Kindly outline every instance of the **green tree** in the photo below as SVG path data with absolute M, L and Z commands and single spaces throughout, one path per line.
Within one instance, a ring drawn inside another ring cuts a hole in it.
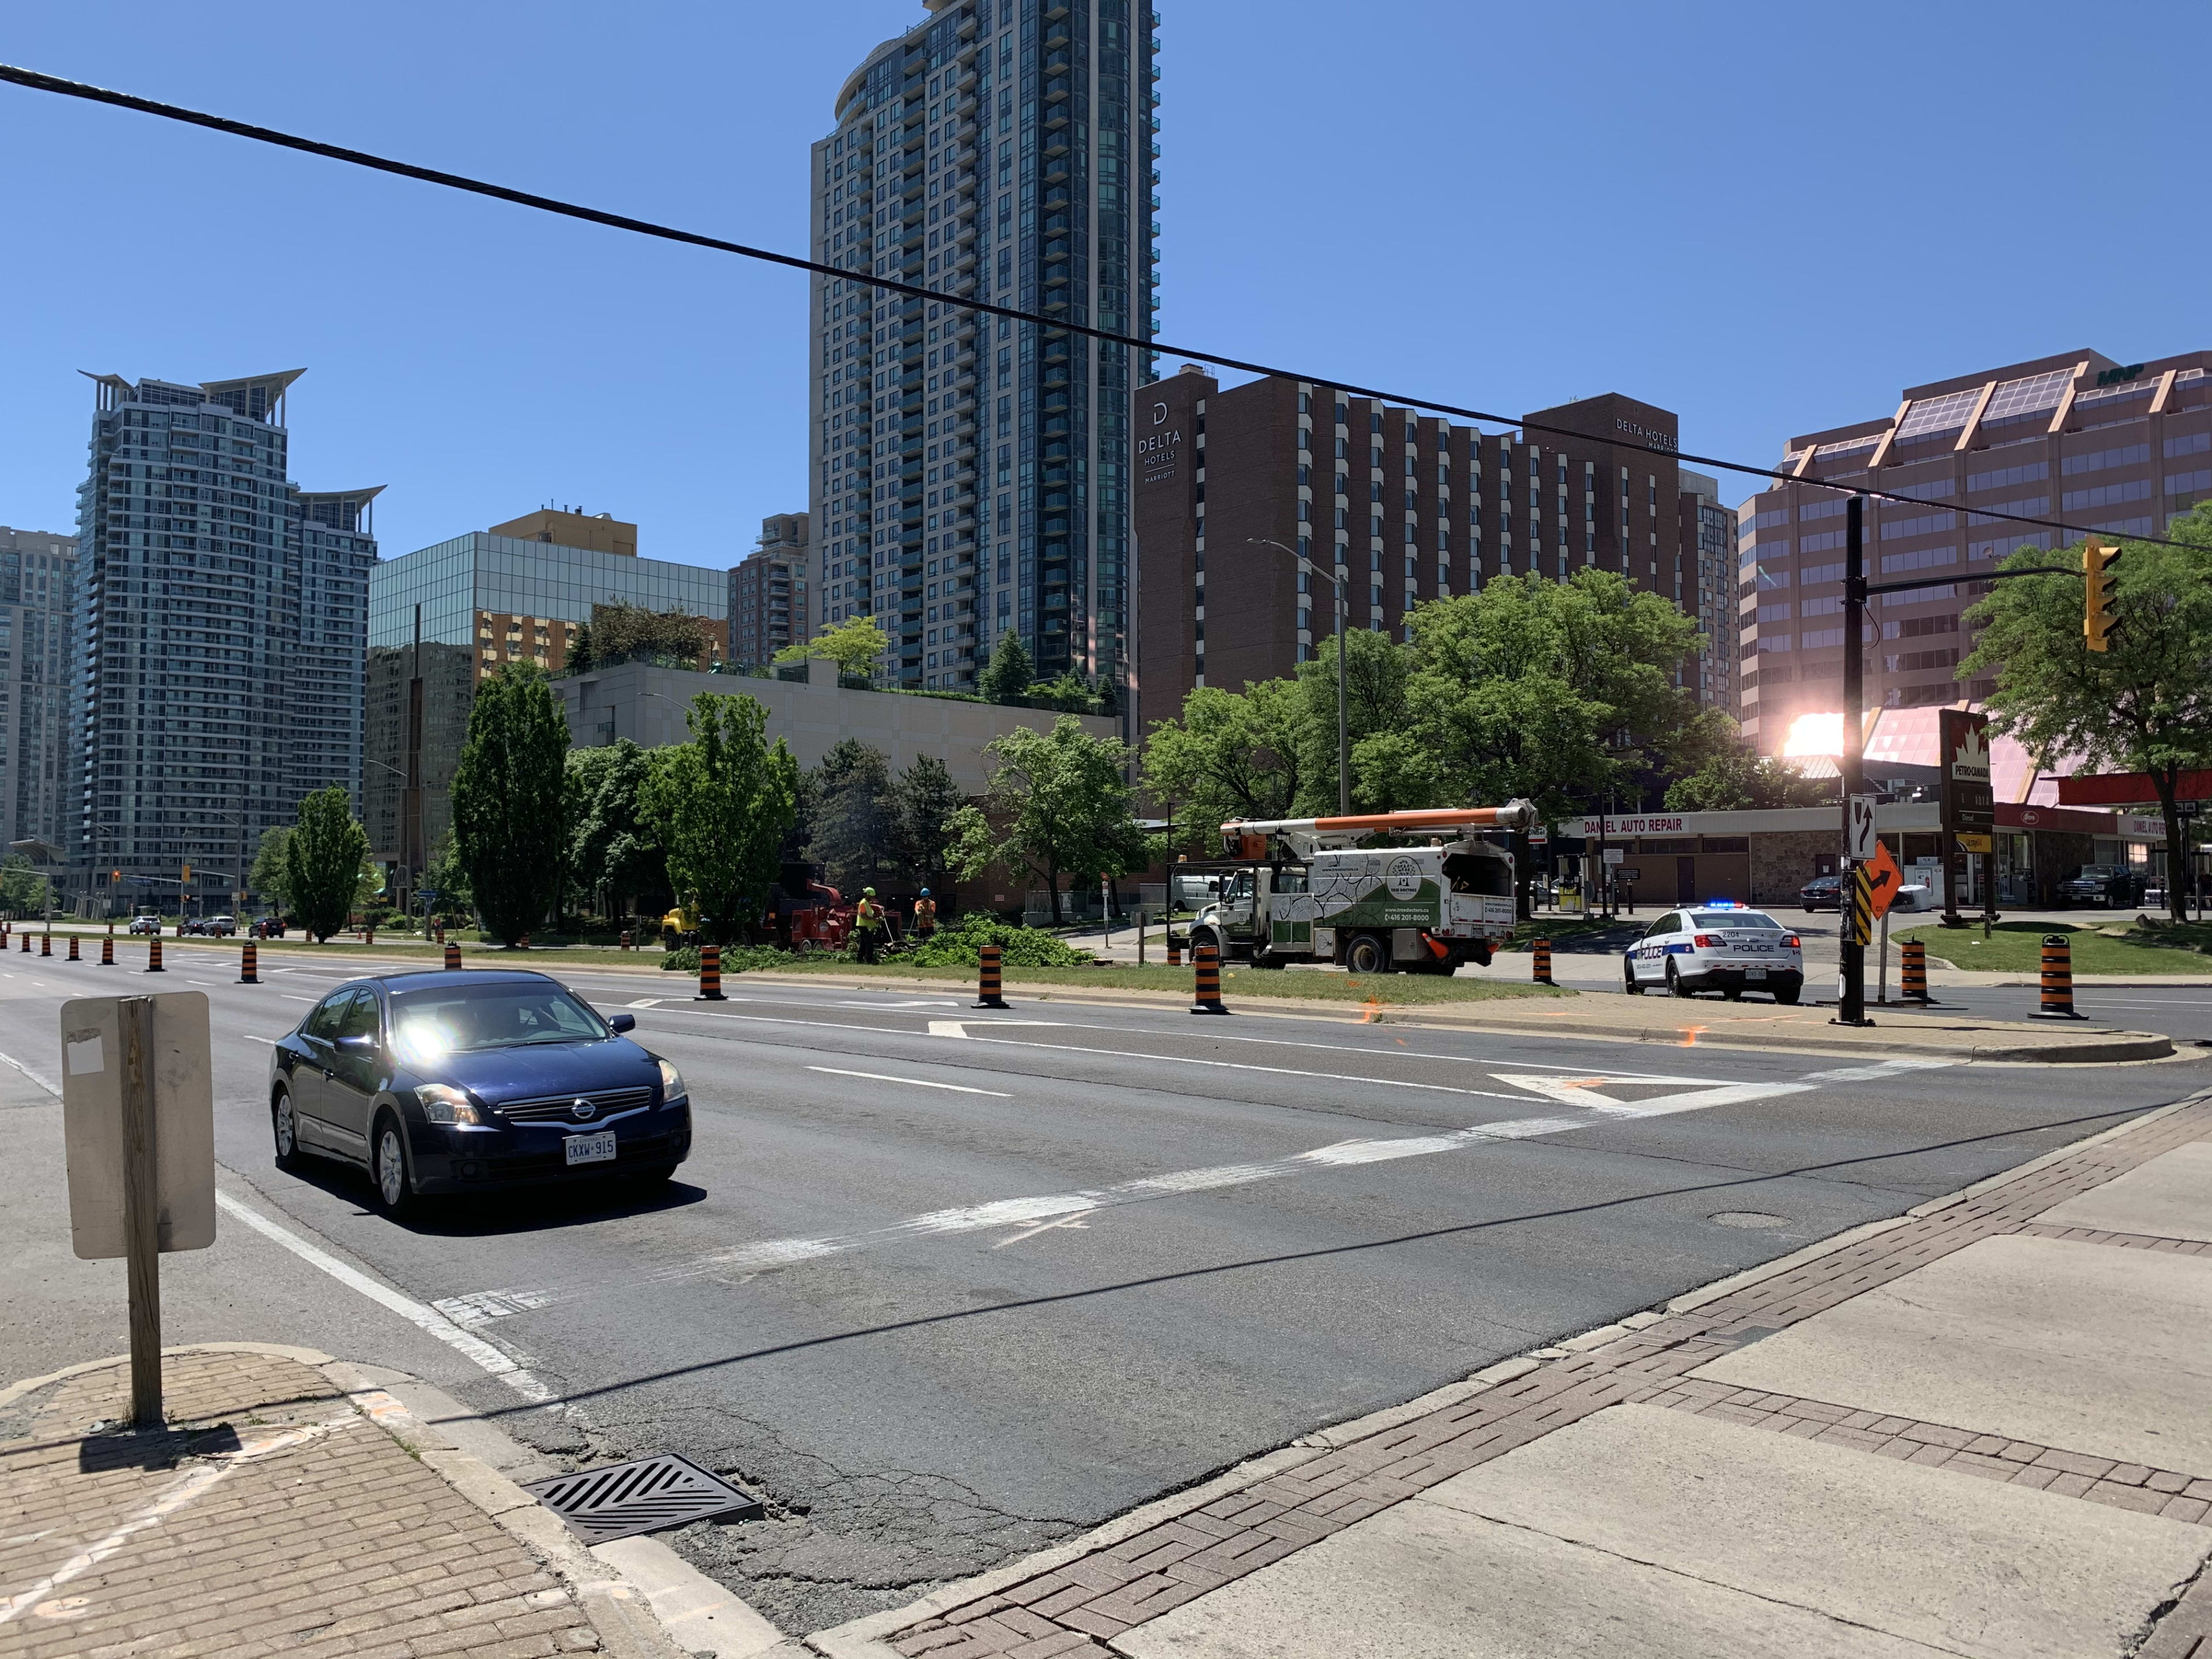
M 805 856 L 824 866 L 828 881 L 850 897 L 864 887 L 888 880 L 896 867 L 894 847 L 896 809 L 888 759 L 881 751 L 852 738 L 845 738 L 832 746 L 811 774 L 811 836 Z
M 1656 594 L 1634 591 L 1619 574 L 1585 568 L 1564 582 L 1532 575 L 1494 578 L 1475 593 L 1430 602 L 1414 611 L 1402 716 L 1395 726 L 1357 743 L 1352 757 L 1362 794 L 1379 808 L 1501 802 L 1527 797 L 1548 821 L 1603 794 L 1674 748 L 1695 712 L 1694 696 L 1676 683 L 1699 640 L 1695 621 Z M 1513 840 L 1525 915 L 1528 864 L 1525 838 L 1516 830 Z
M 1404 721 L 1406 686 L 1413 665 L 1412 654 L 1379 630 L 1354 629 L 1344 636 L 1346 721 L 1352 756 L 1352 804 L 1355 812 L 1430 805 L 1426 799 L 1398 799 L 1398 781 L 1388 770 L 1362 766 L 1362 746 L 1398 730 Z M 1333 637 L 1297 669 L 1296 682 L 1304 708 L 1301 721 L 1300 789 L 1295 804 L 1301 816 L 1334 815 L 1339 808 L 1337 640 Z
M 1735 720 L 1716 708 L 1698 714 L 1685 728 L 1670 759 L 1677 775 L 1665 791 L 1663 803 L 1668 811 L 1679 812 L 1770 809 L 1834 805 L 1838 791 L 1833 780 L 1809 779 L 1779 758 L 1759 756 L 1742 737 Z
M 1035 677 L 1032 661 L 1017 635 L 1010 629 L 1002 633 L 989 660 L 978 680 L 978 692 L 992 702 L 1006 703 L 1027 694 Z
M 647 909 L 660 909 L 669 891 L 665 850 L 643 800 L 656 763 L 653 752 L 625 738 L 609 746 L 568 751 L 568 771 L 571 810 L 568 864 L 574 885 L 599 903 L 609 918 L 629 913 L 641 896 L 650 900 Z
M 454 841 L 485 930 L 509 947 L 545 920 L 563 889 L 568 842 L 564 791 L 568 730 L 561 704 L 543 673 L 529 665 L 506 665 L 479 685 L 451 791 Z
M 2180 773 L 2212 764 L 2212 507 L 2202 504 L 2169 526 L 2167 536 L 2188 545 L 2178 549 L 2127 541 L 2112 568 L 2114 627 L 2106 652 L 2089 652 L 2082 630 L 2084 598 L 2081 577 L 2068 573 L 2014 577 L 1998 583 L 1966 614 L 1968 623 L 1982 629 L 1974 650 L 1957 668 L 1960 679 L 1995 672 L 1997 686 L 1987 700 L 1994 729 L 2014 737 L 2039 758 L 2073 754 L 2105 770 L 2148 773 L 2161 807 L 2169 854 L 2168 907 L 2173 921 L 2185 921 L 2185 838 L 2176 805 Z M 2041 550 L 2025 548 L 2010 556 L 1999 568 L 2017 569 L 2059 563 Z
M 453 832 L 450 830 L 438 838 L 438 844 L 430 849 L 430 861 L 422 871 L 422 890 L 438 895 L 430 902 L 433 908 L 441 916 L 466 915 L 477 902 L 469 894 L 469 872 L 461 867 L 461 854 L 453 843 Z
M 994 766 L 989 787 L 981 806 L 965 806 L 954 814 L 946 862 L 962 877 L 972 879 L 994 861 L 1043 880 L 1051 894 L 1054 925 L 1061 920 L 1060 879 L 1064 873 L 1091 878 L 1126 874 L 1147 866 L 1156 853 L 1152 840 L 1137 826 L 1133 811 L 1133 793 L 1125 777 L 1132 757 L 1128 746 L 1115 739 L 1091 738 L 1074 716 L 1062 714 L 1048 733 L 1023 727 L 994 740 L 985 750 Z
M 27 854 L 11 852 L 0 860 L 0 907 L 18 919 L 42 915 L 48 906 L 49 882 Z
M 966 802 L 945 762 L 937 757 L 921 756 L 896 775 L 892 785 L 893 825 L 890 843 L 892 863 L 912 874 L 916 885 L 932 888 L 941 900 L 949 872 L 945 849 L 952 832 L 952 821 Z
M 1176 843 L 1188 847 L 1208 847 L 1218 824 L 1233 818 L 1269 819 L 1287 817 L 1300 797 L 1303 761 L 1316 747 L 1310 733 L 1313 714 L 1304 686 L 1297 681 L 1279 679 L 1247 684 L 1240 695 L 1222 687 L 1200 687 L 1188 692 L 1179 717 L 1156 723 L 1146 744 L 1143 778 L 1147 796 L 1177 820 Z M 1334 750 L 1334 713 L 1333 701 L 1328 714 L 1328 745 Z
M 776 653 L 773 660 L 778 663 L 803 662 L 817 657 L 836 660 L 842 675 L 872 675 L 877 659 L 889 645 L 889 637 L 871 616 L 850 618 L 825 627 L 811 641 L 796 641 Z
M 642 796 L 667 856 L 668 873 L 678 896 L 696 902 L 702 913 L 702 928 L 715 943 L 728 942 L 758 922 L 776 878 L 781 849 L 795 813 L 799 771 L 784 740 L 765 741 L 765 707 L 749 696 L 701 693 L 693 698 L 687 718 L 692 740 L 671 750 L 654 771 Z
M 289 910 L 289 875 L 286 848 L 292 833 L 291 826 L 276 825 L 263 830 L 246 884 L 250 890 L 270 896 L 280 914 Z
M 367 833 L 351 814 L 348 792 L 343 786 L 334 785 L 305 796 L 299 804 L 296 822 L 285 844 L 285 887 L 291 911 L 308 934 L 321 943 L 346 926 L 361 885 L 368 843 Z

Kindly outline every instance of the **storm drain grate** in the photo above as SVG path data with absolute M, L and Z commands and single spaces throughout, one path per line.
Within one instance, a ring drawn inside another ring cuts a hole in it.
M 528 1483 L 524 1487 L 587 1540 L 596 1543 L 742 1511 L 742 1518 L 754 1518 L 764 1512 L 759 1499 L 677 1454 L 660 1455 Z

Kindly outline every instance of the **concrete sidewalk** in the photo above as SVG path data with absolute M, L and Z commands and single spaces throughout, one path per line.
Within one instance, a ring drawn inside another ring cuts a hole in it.
M 1043 1556 L 810 1640 L 830 1659 L 1124 1655 L 1140 1659 L 1477 1659 L 1618 1652 L 1660 1656 L 1986 1655 L 1987 1659 L 2206 1659 L 2212 1644 L 2212 1097 L 2197 1097 L 1982 1185 L 1475 1376 L 1399 1409 L 1324 1432 Z

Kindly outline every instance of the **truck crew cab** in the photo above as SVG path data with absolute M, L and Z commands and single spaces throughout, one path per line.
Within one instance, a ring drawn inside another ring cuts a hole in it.
M 1532 804 L 1519 799 L 1498 808 L 1456 808 L 1302 820 L 1234 821 L 1221 827 L 1228 860 L 1218 895 L 1190 925 L 1191 944 L 1212 945 L 1222 958 L 1279 969 L 1294 962 L 1334 963 L 1362 974 L 1401 971 L 1450 974 L 1466 961 L 1486 966 L 1512 932 L 1516 920 L 1513 860 L 1507 849 L 1474 836 L 1477 830 L 1528 829 L 1537 821 Z

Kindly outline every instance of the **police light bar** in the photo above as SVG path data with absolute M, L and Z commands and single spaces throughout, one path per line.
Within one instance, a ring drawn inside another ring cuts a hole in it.
M 1731 899 L 1722 898 L 1704 901 L 1699 908 L 1717 909 L 1731 909 L 1745 908 L 1739 902 Z

